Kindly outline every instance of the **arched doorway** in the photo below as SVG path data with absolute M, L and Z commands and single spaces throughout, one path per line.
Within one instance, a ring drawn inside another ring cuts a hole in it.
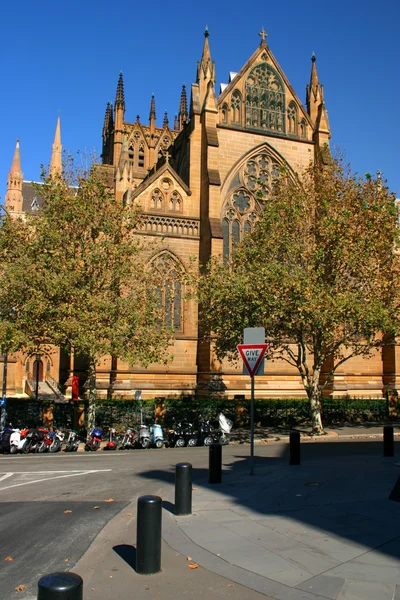
M 43 363 L 41 359 L 38 362 L 35 358 L 33 365 L 33 377 L 36 382 L 37 374 L 37 370 L 38 368 L 38 372 L 39 378 L 38 376 L 38 381 L 41 382 L 43 381 Z

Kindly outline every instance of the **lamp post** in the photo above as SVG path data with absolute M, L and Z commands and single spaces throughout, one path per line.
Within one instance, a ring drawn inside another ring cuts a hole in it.
M 8 355 L 6 351 L 3 355 L 3 374 L 2 393 L 1 404 L 2 410 L 0 423 L 1 429 L 4 429 L 6 424 L 6 400 L 7 378 L 7 371 Z
M 35 392 L 35 397 L 36 401 L 38 401 L 39 385 L 39 373 L 40 359 L 40 355 L 38 354 L 36 354 L 36 373 Z

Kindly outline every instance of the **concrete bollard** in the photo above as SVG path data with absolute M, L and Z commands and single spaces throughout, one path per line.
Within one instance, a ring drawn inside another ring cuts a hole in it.
M 300 465 L 300 433 L 296 431 L 292 431 L 290 434 L 290 456 L 289 465 Z
M 175 497 L 174 514 L 178 516 L 181 515 L 189 515 L 192 511 L 192 465 L 189 463 L 176 463 L 175 484 Z
M 394 457 L 394 427 L 386 424 L 383 428 L 383 441 L 384 457 Z
M 222 482 L 222 446 L 218 443 L 214 443 L 209 446 L 209 484 L 217 484 Z
M 37 600 L 82 600 L 83 596 L 83 579 L 78 575 L 71 572 L 56 572 L 42 577 L 41 578 L 38 583 L 38 593 Z
M 136 573 L 147 575 L 158 573 L 161 569 L 161 533 L 162 511 L 162 501 L 160 497 L 151 495 L 139 497 L 137 505 L 137 531 L 136 554 Z

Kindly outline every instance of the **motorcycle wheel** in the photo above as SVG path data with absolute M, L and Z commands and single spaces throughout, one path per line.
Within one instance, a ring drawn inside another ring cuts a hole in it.
M 182 438 L 178 438 L 176 441 L 175 446 L 178 447 L 184 447 L 185 445 L 185 440 Z
M 97 451 L 100 445 L 99 442 L 95 441 L 94 441 L 91 448 L 92 451 Z
M 78 444 L 75 444 L 73 448 L 73 451 L 76 452 L 78 451 Z
M 59 440 L 55 440 L 50 446 L 50 451 L 51 453 L 55 453 L 61 450 L 61 445 Z
M 156 448 L 162 448 L 163 444 L 163 441 L 161 440 L 156 440 L 155 443 Z
M 17 454 L 18 452 L 18 447 L 13 445 L 10 448 L 10 454 Z
M 197 438 L 190 438 L 188 441 L 188 446 L 191 447 L 195 447 L 197 444 Z
M 45 453 L 47 451 L 47 447 L 46 444 L 42 443 L 41 442 L 37 448 L 37 452 L 40 453 Z
M 25 442 L 21 449 L 21 453 L 26 454 L 28 454 L 30 450 L 30 444 L 29 442 Z
M 150 440 L 148 439 L 142 439 L 140 442 L 141 448 L 145 449 L 149 448 L 150 444 Z
M 204 446 L 208 446 L 212 445 L 214 441 L 212 437 L 211 436 L 207 436 L 204 440 Z

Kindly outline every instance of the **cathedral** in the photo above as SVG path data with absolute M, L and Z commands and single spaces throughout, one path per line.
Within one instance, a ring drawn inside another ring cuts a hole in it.
M 168 365 L 132 366 L 112 357 L 105 357 L 98 363 L 97 376 L 98 396 L 131 399 L 139 389 L 144 398 L 169 398 L 206 397 L 216 393 L 232 399 L 250 397 L 250 378 L 242 374 L 242 365 L 221 364 L 215 358 L 210 343 L 202 338 L 196 301 L 186 298 L 180 282 L 180 274 L 188 270 L 191 257 L 196 257 L 203 265 L 213 256 L 228 257 L 236 243 L 252 230 L 258 219 L 263 202 L 271 195 L 272 179 L 283 168 L 294 173 L 303 171 L 313 159 L 328 160 L 331 135 L 323 88 L 317 73 L 316 58 L 312 55 L 310 80 L 306 88 L 306 103 L 302 104 L 269 47 L 264 30 L 260 32 L 260 42 L 238 73 L 232 71 L 217 95 L 215 68 L 206 29 L 201 57 L 197 65 L 196 79 L 190 90 L 182 87 L 178 112 L 172 124 L 165 113 L 161 125 L 156 123 L 155 97 L 151 97 L 149 123 L 125 121 L 124 75 L 119 76 L 114 104 L 107 103 L 102 134 L 102 170 L 120 202 L 138 203 L 143 211 L 140 235 L 158 241 L 158 251 L 150 259 L 153 268 L 162 273 L 165 287 L 162 295 L 166 320 L 175 329 L 173 359 Z M 387 389 L 396 387 L 398 348 L 390 345 L 367 360 L 358 357 L 348 361 L 336 373 L 327 393 L 333 396 L 381 397 Z M 85 380 L 85 364 L 81 359 L 58 352 L 50 356 L 42 355 L 39 360 L 20 354 L 10 358 L 8 393 L 29 394 L 29 382 L 39 374 L 41 380 L 66 386 L 68 398 L 72 376 L 80 377 L 81 390 Z M 282 361 L 266 363 L 264 375 L 256 379 L 256 398 L 293 398 L 306 396 L 298 372 Z M 8 181 L 6 208 L 13 215 L 40 209 L 40 198 L 36 197 L 31 183 L 23 181 L 18 141 Z M 61 133 L 58 119 L 50 168 L 61 170 Z

